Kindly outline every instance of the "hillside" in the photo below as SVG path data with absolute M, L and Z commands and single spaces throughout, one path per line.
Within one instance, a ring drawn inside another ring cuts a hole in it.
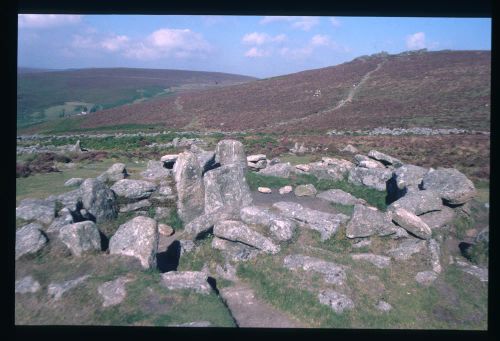
M 87 128 L 124 124 L 155 124 L 176 129 L 210 130 L 299 131 L 324 131 L 332 129 L 358 129 L 382 126 L 391 127 L 433 127 L 489 130 L 490 120 L 490 87 L 491 55 L 490 51 L 446 51 L 428 52 L 424 50 L 393 55 L 381 54 L 360 57 L 340 65 L 261 80 L 223 88 L 184 93 L 155 99 L 150 101 L 106 110 L 89 115 L 79 122 L 77 126 Z
M 221 73 L 175 70 L 149 69 L 113 68 L 78 69 L 58 71 L 48 71 L 20 68 L 18 72 L 18 104 L 17 117 L 18 127 L 21 127 L 57 118 L 70 116 L 85 111 L 96 111 L 135 102 L 140 102 L 155 96 L 170 94 L 187 89 L 195 89 L 218 86 L 225 86 L 254 80 L 254 78 L 245 76 Z

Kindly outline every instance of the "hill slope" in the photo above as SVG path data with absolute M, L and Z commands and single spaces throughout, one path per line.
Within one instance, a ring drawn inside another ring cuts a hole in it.
M 18 73 L 18 101 L 17 120 L 19 126 L 41 122 L 62 116 L 66 116 L 83 111 L 97 110 L 114 107 L 164 94 L 177 92 L 186 88 L 202 88 L 218 86 L 225 86 L 250 81 L 256 79 L 251 77 L 223 73 L 156 69 L 108 68 L 83 69 L 56 71 L 31 70 L 27 68 L 19 68 Z
M 156 99 L 147 102 L 124 106 L 95 113 L 84 118 L 79 124 L 83 129 L 120 124 L 157 124 L 176 129 L 209 130 L 245 130 L 285 132 L 290 131 L 324 131 L 332 129 L 358 129 L 382 126 L 391 127 L 435 127 L 489 130 L 490 120 L 490 85 L 491 55 L 489 51 L 440 51 L 436 52 L 416 51 L 395 55 L 379 54 L 357 58 L 350 62 L 335 66 L 313 70 L 221 88 L 195 92 L 189 92 Z

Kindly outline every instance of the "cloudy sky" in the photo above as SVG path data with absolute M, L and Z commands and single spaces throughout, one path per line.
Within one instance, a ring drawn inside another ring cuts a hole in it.
M 179 69 L 235 73 L 263 78 L 339 64 L 360 56 L 385 51 L 392 53 L 425 48 L 432 50 L 491 50 L 491 19 L 455 18 L 386 18 L 364 17 L 204 16 L 92 15 L 52 15 L 22 14 L 18 17 L 18 66 L 56 69 L 98 67 L 133 67 Z

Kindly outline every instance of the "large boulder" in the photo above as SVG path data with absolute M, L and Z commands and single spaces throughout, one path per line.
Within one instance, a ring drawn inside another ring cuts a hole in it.
M 117 217 L 117 210 L 116 197 L 113 191 L 108 188 L 104 183 L 98 180 L 90 178 L 85 180 L 80 187 L 81 200 L 84 208 L 95 217 L 96 223 L 100 223 L 100 222 L 113 219 Z M 122 181 L 129 181 L 127 180 L 119 180 Z
M 128 176 L 125 164 L 121 163 L 115 163 L 107 170 L 103 173 L 97 177 L 97 180 L 104 182 L 108 181 L 113 182 L 120 181 L 118 180 L 124 179 Z
M 198 217 L 194 219 L 184 226 L 184 230 L 189 234 L 196 237 L 210 230 L 219 221 L 237 219 L 238 215 L 232 208 L 224 207 L 220 207 L 219 209 L 203 214 Z
M 389 214 L 369 208 L 363 205 L 357 204 L 354 207 L 353 215 L 346 227 L 346 234 L 347 238 L 351 238 L 368 237 L 374 235 L 384 236 L 392 234 L 396 232 L 397 228 L 391 221 L 391 218 Z
M 294 168 L 289 162 L 285 163 L 280 162 L 272 165 L 268 165 L 266 168 L 259 170 L 259 174 L 270 176 L 274 176 L 284 178 L 289 178 L 291 173 L 294 172 Z
M 440 211 L 435 211 L 429 212 L 419 216 L 420 219 L 432 229 L 439 229 L 450 225 L 454 220 L 456 216 L 455 210 L 447 206 L 443 206 Z
M 391 179 L 392 175 L 392 170 L 384 168 L 373 168 L 353 167 L 349 172 L 348 181 L 356 185 L 363 185 L 376 190 L 381 191 L 386 191 L 386 187 L 387 181 Z
M 332 214 L 303 207 L 302 205 L 292 202 L 277 202 L 272 205 L 273 209 L 279 211 L 281 215 L 290 219 L 297 221 L 301 226 L 315 230 L 319 232 L 321 236 L 321 240 L 327 240 L 338 231 L 339 226 L 347 221 L 349 217 L 343 214 Z
M 46 245 L 48 240 L 45 236 L 41 231 L 42 227 L 39 223 L 32 223 L 22 227 L 16 231 L 15 259 L 17 260 L 24 255 L 29 254 L 33 254 L 39 251 Z
M 75 222 L 73 215 L 70 210 L 66 207 L 64 207 L 59 211 L 57 216 L 52 222 L 47 229 L 46 232 L 49 233 L 59 232 L 60 228 L 66 225 L 71 224 Z
M 59 239 L 66 245 L 73 255 L 79 257 L 88 252 L 99 251 L 101 250 L 101 240 L 99 230 L 93 221 L 84 221 L 77 223 L 71 224 L 61 227 L 59 231 Z
M 428 169 L 414 165 L 409 164 L 405 164 L 394 171 L 396 184 L 398 189 L 401 190 L 407 189 L 408 191 L 417 190 L 422 181 L 423 178 L 428 171 Z
M 409 211 L 402 208 L 396 208 L 392 213 L 392 217 L 393 221 L 411 233 L 419 238 L 425 239 L 429 239 L 432 235 L 432 231 L 428 225 L 424 222 L 417 216 Z
M 149 198 L 153 192 L 159 187 L 154 183 L 148 181 L 142 180 L 136 180 L 124 179 L 115 183 L 110 189 L 115 192 L 117 196 L 132 200 L 137 200 Z
M 202 176 L 202 169 L 195 154 L 189 151 L 187 151 L 180 154 L 179 155 L 173 169 L 177 193 L 178 197 L 177 208 L 179 216 L 183 221 L 184 223 L 188 223 L 204 213 L 205 209 L 205 193 L 204 182 Z
M 294 192 L 296 196 L 315 196 L 317 192 L 317 191 L 313 184 L 306 184 L 304 185 L 299 185 L 295 188 Z
M 204 273 L 200 271 L 172 271 L 162 274 L 161 284 L 170 290 L 191 289 L 198 293 L 203 294 L 209 294 L 211 291 L 211 287 L 208 281 L 208 276 Z
M 109 250 L 110 254 L 114 254 L 131 256 L 139 259 L 143 268 L 147 269 L 156 267 L 156 255 L 158 247 L 158 231 L 157 222 L 153 219 L 146 217 L 138 216 L 124 224 L 120 225 L 118 229 L 111 238 L 109 244 Z
M 212 248 L 219 250 L 224 254 L 226 258 L 232 261 L 245 261 L 253 259 L 258 255 L 261 251 L 251 246 L 241 243 L 237 242 L 233 242 L 214 236 L 212 243 Z
M 426 248 L 426 241 L 416 238 L 410 238 L 405 239 L 399 243 L 394 247 L 386 252 L 388 255 L 397 260 L 407 260 L 411 258 L 413 254 L 423 252 Z
M 352 195 L 351 194 L 339 189 L 331 189 L 320 193 L 316 195 L 316 197 L 327 201 L 335 204 L 348 205 L 362 204 L 366 204 L 366 200 L 357 198 Z
M 400 160 L 386 154 L 379 152 L 375 150 L 371 150 L 368 154 L 369 157 L 381 162 L 385 165 L 391 165 L 395 167 L 401 167 L 403 164 Z
M 218 209 L 221 207 L 227 207 L 238 212 L 240 208 L 252 204 L 252 198 L 250 190 L 245 178 L 244 169 L 237 164 L 228 164 L 212 170 L 208 171 L 203 178 L 205 191 L 205 213 L 209 213 Z
M 268 228 L 273 235 L 273 237 L 279 241 L 283 241 L 291 239 L 296 228 L 296 224 L 292 221 L 288 219 L 279 216 L 273 213 L 269 212 L 269 210 L 265 209 L 255 206 L 248 206 L 241 209 L 240 214 L 241 220 L 247 224 L 253 224 L 262 225 Z
M 29 198 L 21 201 L 18 207 L 16 207 L 16 218 L 20 218 L 26 220 L 35 220 L 40 222 L 44 224 L 50 224 L 55 217 L 55 208 L 56 210 L 55 202 L 51 200 L 33 199 Z
M 269 253 L 274 254 L 280 251 L 280 247 L 272 242 L 272 240 L 264 236 L 252 229 L 242 222 L 233 220 L 219 221 L 215 224 L 213 232 L 215 236 L 229 240 L 244 243 Z
M 437 211 L 441 210 L 444 206 L 440 197 L 435 191 L 429 190 L 419 191 L 409 192 L 404 196 L 390 204 L 387 208 L 387 210 L 393 211 L 398 208 L 402 208 L 407 210 L 416 215 L 419 215 L 433 211 Z
M 164 166 L 164 162 L 161 161 L 149 160 L 147 165 L 147 169 L 144 171 L 140 173 L 142 177 L 143 178 L 147 180 L 154 181 L 166 178 L 167 177 L 172 175 L 172 170 L 165 167 Z
M 439 168 L 436 170 L 431 170 L 423 177 L 422 186 L 423 189 L 436 191 L 446 203 L 454 205 L 464 204 L 476 195 L 476 190 L 473 183 L 464 174 L 453 168 Z
M 325 282 L 337 285 L 341 285 L 345 283 L 347 279 L 344 266 L 331 262 L 326 261 L 322 259 L 317 258 L 298 254 L 294 255 L 289 255 L 284 258 L 283 265 L 287 268 L 291 270 L 296 270 L 311 271 L 321 273 L 324 277 Z
M 222 140 L 218 142 L 215 151 L 215 162 L 223 166 L 226 165 L 236 164 L 243 168 L 243 170 L 246 170 L 247 164 L 247 160 L 243 145 L 241 142 L 234 140 Z

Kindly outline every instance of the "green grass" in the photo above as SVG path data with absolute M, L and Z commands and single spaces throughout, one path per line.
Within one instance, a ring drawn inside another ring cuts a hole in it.
M 184 226 L 183 222 L 179 216 L 176 208 L 174 207 L 171 211 L 169 216 L 167 220 L 166 219 L 166 224 L 170 225 L 175 231 L 182 230 L 183 230 Z
M 474 219 L 471 217 L 464 214 L 458 214 L 456 218 L 454 219 L 453 224 L 455 228 L 456 235 L 458 239 L 463 240 L 466 236 L 466 232 L 474 227 Z
M 305 184 L 313 184 L 318 191 L 324 191 L 330 189 L 341 189 L 353 195 L 358 198 L 365 199 L 369 204 L 374 206 L 381 210 L 385 210 L 387 206 L 385 201 L 386 193 L 369 188 L 365 186 L 358 186 L 350 183 L 345 180 L 339 181 L 319 179 L 312 175 L 305 174 L 291 175 L 290 178 L 284 178 L 262 175 L 255 172 L 248 171 L 246 174 L 246 180 L 251 190 L 257 190 L 258 187 L 262 187 L 277 188 L 288 185 L 294 186 Z

